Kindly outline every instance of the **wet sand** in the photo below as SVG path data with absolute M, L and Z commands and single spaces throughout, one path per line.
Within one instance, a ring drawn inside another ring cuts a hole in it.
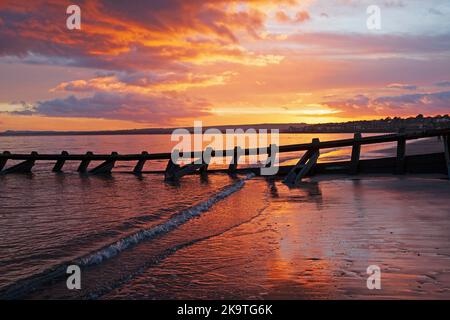
M 435 175 L 415 176 L 328 176 L 314 177 L 295 188 L 289 188 L 277 180 L 254 179 L 246 184 L 244 191 L 235 194 L 214 207 L 197 221 L 218 215 L 242 215 L 239 203 L 268 203 L 254 218 L 227 231 L 179 250 L 103 298 L 178 299 L 414 299 L 450 299 L 450 197 L 450 183 L 445 176 Z M 381 268 L 381 290 L 367 289 L 367 268 L 372 264 Z M 423 151 L 423 140 L 409 145 L 409 152 Z M 439 143 L 434 143 L 433 152 L 438 151 Z
M 443 141 L 435 137 L 433 138 L 426 138 L 415 140 L 411 140 L 407 143 L 406 154 L 409 155 L 413 155 L 434 153 L 438 153 L 444 151 Z M 395 156 L 396 152 L 396 146 L 389 146 L 391 147 L 384 148 L 377 150 L 372 151 L 383 156 Z
M 196 243 L 176 252 L 103 298 L 175 299 L 179 298 L 194 299 L 372 299 L 380 298 L 391 299 L 428 299 L 435 298 L 450 299 L 450 225 L 450 182 L 430 176 L 416 177 L 372 177 L 311 180 L 294 189 L 290 189 L 278 181 L 253 180 L 246 185 L 243 193 L 236 193 L 196 221 L 200 225 L 202 220 L 226 213 L 240 215 L 239 208 L 230 206 L 247 201 L 260 201 L 264 193 L 268 204 L 255 218 L 221 234 Z M 367 275 L 366 270 L 369 265 L 378 265 L 381 269 L 381 290 L 369 290 L 366 285 Z

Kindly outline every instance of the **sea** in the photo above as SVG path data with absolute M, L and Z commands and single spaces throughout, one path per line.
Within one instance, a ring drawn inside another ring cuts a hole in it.
M 67 162 L 62 173 L 51 173 L 53 162 L 37 162 L 31 174 L 15 174 L 0 176 L 0 295 L 4 298 L 97 298 L 108 297 L 113 291 L 117 295 L 122 287 L 128 287 L 121 297 L 127 297 L 130 293 L 129 283 L 179 250 L 204 240 L 227 232 L 257 217 L 267 204 L 267 197 L 270 191 L 265 182 L 251 175 L 230 176 L 226 174 L 211 174 L 205 177 L 186 176 L 176 183 L 165 182 L 163 174 L 155 173 L 136 176 L 130 173 L 136 163 L 118 162 L 111 175 L 105 176 L 80 175 L 76 171 L 78 163 Z M 170 135 L 112 135 L 86 136 L 46 136 L 0 137 L 0 152 L 7 151 L 14 153 L 59 153 L 64 150 L 72 154 L 82 154 L 88 151 L 100 154 L 108 154 L 113 151 L 123 154 L 170 152 L 175 144 Z M 306 143 L 317 137 L 322 141 L 350 138 L 352 134 L 281 134 L 279 145 Z M 156 294 L 152 282 L 135 281 L 135 286 L 147 286 L 152 295 L 146 297 L 154 300 L 160 297 L 170 298 L 170 284 L 176 273 L 156 274 L 167 287 L 161 285 Z M 83 273 L 82 290 L 67 291 L 66 280 L 67 265 L 78 265 Z M 334 161 L 350 159 L 351 147 L 337 150 L 324 150 L 319 161 Z M 381 146 L 373 146 L 362 152 L 364 157 L 382 157 L 392 145 L 386 144 Z M 292 153 L 280 156 L 280 165 L 295 163 L 302 154 Z M 166 161 L 149 161 L 145 168 L 149 170 L 164 170 Z M 208 250 L 196 253 L 199 265 L 206 259 L 218 259 Z M 180 273 L 193 267 L 180 264 L 177 269 Z M 240 194 L 233 200 L 227 200 L 232 194 Z M 193 280 L 201 283 L 202 279 L 198 277 Z M 254 185 L 246 190 L 244 185 Z M 14 165 L 12 160 L 7 166 Z

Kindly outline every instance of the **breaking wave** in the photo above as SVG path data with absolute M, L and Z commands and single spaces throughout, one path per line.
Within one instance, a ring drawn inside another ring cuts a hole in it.
M 233 184 L 225 187 L 209 198 L 175 214 L 168 220 L 160 224 L 147 229 L 141 230 L 126 236 L 96 251 L 70 262 L 60 264 L 43 272 L 17 282 L 0 290 L 0 298 L 9 299 L 16 299 L 32 290 L 36 289 L 49 281 L 65 275 L 66 270 L 66 266 L 74 264 L 84 267 L 99 264 L 117 255 L 121 252 L 146 240 L 149 240 L 159 236 L 170 232 L 191 219 L 198 216 L 207 211 L 216 203 L 226 198 L 232 194 L 238 191 L 244 186 L 245 182 L 255 176 L 252 172 L 246 176 Z

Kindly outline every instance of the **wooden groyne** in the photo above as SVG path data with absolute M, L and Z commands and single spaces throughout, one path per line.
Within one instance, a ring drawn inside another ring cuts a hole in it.
M 360 133 L 356 133 L 353 138 L 329 141 L 319 141 L 319 139 L 313 139 L 312 143 L 288 145 L 277 147 L 279 153 L 306 151 L 295 166 L 280 166 L 277 174 L 286 175 L 284 181 L 289 184 L 297 184 L 306 175 L 325 173 L 346 173 L 351 174 L 380 172 L 400 174 L 409 173 L 445 173 L 450 176 L 450 128 L 408 133 L 402 132 L 390 134 L 366 137 L 362 137 Z M 192 163 L 182 166 L 172 160 L 172 153 L 151 153 L 144 151 L 139 154 L 130 154 L 124 155 L 113 152 L 109 154 L 95 154 L 91 152 L 84 154 L 70 154 L 64 151 L 59 154 L 42 154 L 35 152 L 28 154 L 16 154 L 6 151 L 0 154 L 0 174 L 30 173 L 37 161 L 55 161 L 52 172 L 62 172 L 66 162 L 71 161 L 80 162 L 77 171 L 82 174 L 110 174 L 117 162 L 136 162 L 133 173 L 138 175 L 144 173 L 143 169 L 147 161 L 162 160 L 168 160 L 166 171 L 157 171 L 164 173 L 167 180 L 179 180 L 183 175 L 198 173 L 205 173 L 209 171 L 234 173 L 247 172 L 251 171 L 260 174 L 260 168 L 238 168 L 238 157 L 252 155 L 269 155 L 264 167 L 268 167 L 274 161 L 276 148 L 270 146 L 266 148 L 256 148 L 242 149 L 237 147 L 232 150 L 215 151 L 210 148 L 203 151 L 180 153 L 179 156 L 184 159 L 191 159 Z M 406 156 L 406 141 L 429 137 L 442 137 L 443 149 L 442 153 Z M 389 142 L 397 142 L 397 155 L 393 158 L 387 158 L 364 160 L 360 160 L 361 146 L 366 145 L 379 144 Z M 320 156 L 321 149 L 352 147 L 351 160 L 328 163 L 316 163 Z M 210 159 L 214 157 L 225 157 L 229 155 L 233 155 L 228 169 L 208 169 Z M 101 161 L 101 164 L 89 169 L 89 165 L 94 161 Z M 22 161 L 17 164 L 7 167 L 9 160 Z M 178 154 L 175 149 L 174 153 Z

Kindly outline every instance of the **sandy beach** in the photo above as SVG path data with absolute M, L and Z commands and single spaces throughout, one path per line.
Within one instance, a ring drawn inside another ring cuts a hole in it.
M 153 266 L 126 284 L 108 294 L 104 298 L 203 299 L 331 299 L 448 299 L 450 294 L 450 208 L 448 202 L 450 195 L 450 183 L 445 176 L 422 175 L 418 176 L 343 176 L 312 178 L 295 188 L 289 188 L 277 180 L 256 179 L 247 182 L 243 190 L 229 197 L 193 222 L 188 223 L 182 228 L 195 233 L 195 225 L 202 224 L 202 220 L 220 216 L 252 216 L 248 210 L 255 210 L 255 217 L 227 231 L 195 243 L 172 254 L 157 265 Z M 381 270 L 381 290 L 368 290 L 366 283 L 368 276 L 366 270 L 369 265 L 377 265 Z M 424 147 L 422 140 L 409 145 L 408 152 L 416 152 Z M 251 209 L 245 203 L 259 203 Z M 439 143 L 434 143 L 435 151 L 439 149 Z M 222 208 L 242 208 L 231 211 Z
M 442 140 L 435 137 L 433 138 L 427 138 L 415 140 L 412 140 L 407 143 L 406 154 L 411 155 L 426 154 L 444 152 L 444 148 Z M 384 148 L 380 148 L 373 151 L 369 151 L 369 156 L 377 155 L 382 156 L 395 156 L 396 152 L 396 147 L 394 146 Z
M 264 202 L 262 191 L 267 191 L 266 204 L 254 218 L 227 231 L 179 250 L 119 288 L 107 294 L 104 298 L 171 299 L 339 299 L 361 298 L 416 299 L 449 298 L 450 285 L 450 249 L 449 240 L 450 214 L 448 203 L 450 192 L 449 182 L 431 177 L 414 178 L 382 177 L 365 177 L 353 179 L 311 180 L 294 189 L 290 189 L 277 181 L 270 182 L 255 180 L 247 183 L 243 191 L 230 197 L 194 222 L 182 227 L 195 232 L 194 224 L 202 224 L 201 220 L 224 215 L 222 206 L 234 206 L 250 201 Z M 381 268 L 382 290 L 369 290 L 366 286 L 366 270 L 369 265 L 377 265 Z M 235 216 L 248 215 L 248 212 L 235 211 Z

